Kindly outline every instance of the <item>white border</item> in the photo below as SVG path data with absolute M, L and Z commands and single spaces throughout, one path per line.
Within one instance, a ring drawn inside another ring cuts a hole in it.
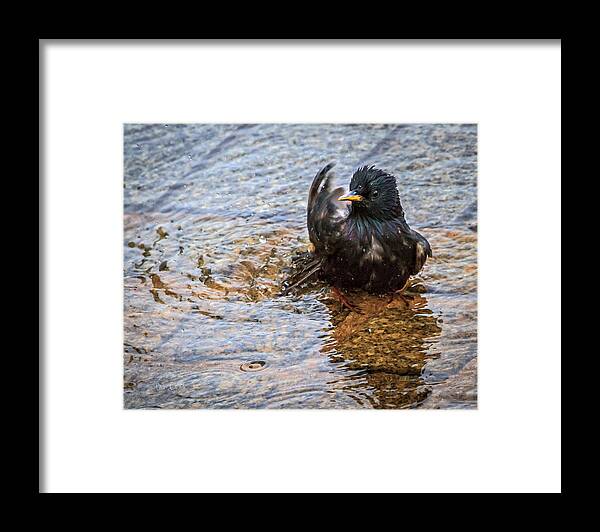
M 177 44 L 149 45 L 44 43 L 42 50 L 44 72 L 45 206 L 45 418 L 46 424 L 44 490 L 53 492 L 72 491 L 224 491 L 401 491 L 560 491 L 560 268 L 561 58 L 559 45 L 463 46 L 402 44 L 275 46 Z M 469 122 L 479 123 L 480 301 L 479 411 L 123 411 L 122 401 L 122 123 L 145 122 Z

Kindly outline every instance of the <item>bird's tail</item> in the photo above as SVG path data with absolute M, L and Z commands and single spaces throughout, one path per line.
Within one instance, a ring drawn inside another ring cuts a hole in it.
M 304 283 L 317 275 L 320 271 L 322 265 L 322 261 L 311 253 L 307 252 L 299 255 L 294 258 L 292 267 L 293 271 L 283 284 L 283 288 L 280 294 L 282 295 L 286 295 L 291 291 L 297 288 Z

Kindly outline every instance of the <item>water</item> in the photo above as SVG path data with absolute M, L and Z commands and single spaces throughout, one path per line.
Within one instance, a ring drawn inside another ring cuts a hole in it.
M 131 125 L 124 128 L 124 406 L 133 408 L 476 408 L 477 304 L 477 130 L 475 125 L 284 125 Z M 434 254 L 410 288 L 411 299 L 352 294 L 351 301 L 364 309 L 361 315 L 345 310 L 322 283 L 304 288 L 298 295 L 277 296 L 293 253 L 308 249 L 305 215 L 308 188 L 317 170 L 335 160 L 336 183 L 347 187 L 353 170 L 361 164 L 374 164 L 396 175 L 407 222 L 430 240 Z

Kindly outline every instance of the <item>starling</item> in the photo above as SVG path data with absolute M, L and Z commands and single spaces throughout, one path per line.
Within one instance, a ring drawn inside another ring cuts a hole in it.
M 374 294 L 390 293 L 404 288 L 410 276 L 418 273 L 423 267 L 427 258 L 432 256 L 430 244 L 422 235 L 410 228 L 405 219 L 394 176 L 373 166 L 365 166 L 358 169 L 352 177 L 348 194 L 341 187 L 332 191 L 328 174 L 334 164 L 329 164 L 316 174 L 309 191 L 307 210 L 307 224 L 310 240 L 315 249 L 302 257 L 299 270 L 289 279 L 285 293 L 311 278 L 318 278 L 329 283 L 345 305 L 350 306 L 338 289 L 361 289 Z

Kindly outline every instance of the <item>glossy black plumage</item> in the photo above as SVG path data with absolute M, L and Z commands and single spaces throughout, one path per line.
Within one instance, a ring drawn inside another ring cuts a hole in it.
M 392 292 L 403 288 L 410 276 L 418 273 L 432 254 L 429 242 L 406 223 L 394 176 L 372 166 L 359 168 L 353 175 L 350 186 L 352 201 L 339 201 L 345 192 L 342 188 L 331 190 L 329 175 L 333 164 L 329 164 L 316 175 L 310 188 L 307 209 L 307 224 L 310 240 L 315 250 L 303 258 L 300 270 L 290 280 L 288 290 L 312 277 L 319 277 L 337 288 L 362 289 L 372 293 Z

